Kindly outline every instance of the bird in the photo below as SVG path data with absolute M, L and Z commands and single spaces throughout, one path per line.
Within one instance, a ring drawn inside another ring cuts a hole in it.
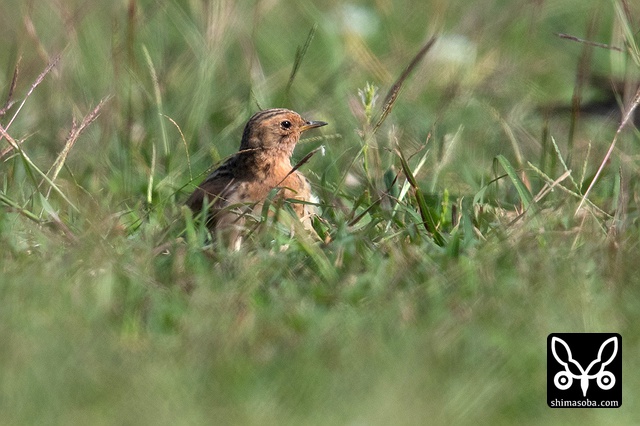
M 291 205 L 308 230 L 311 226 L 311 220 L 316 211 L 315 205 L 319 200 L 313 195 L 309 182 L 306 177 L 292 166 L 291 159 L 295 147 L 304 131 L 328 125 L 323 121 L 312 121 L 304 119 L 296 112 L 281 107 L 258 111 L 247 122 L 242 135 L 239 151 L 230 157 L 206 177 L 187 199 L 186 204 L 195 214 L 205 212 L 207 228 L 215 235 L 223 235 L 232 249 L 239 250 L 242 242 L 242 235 L 248 217 L 259 216 L 266 199 L 271 196 L 273 190 L 277 188 L 277 193 L 273 199 L 279 202 L 288 199 L 297 200 Z

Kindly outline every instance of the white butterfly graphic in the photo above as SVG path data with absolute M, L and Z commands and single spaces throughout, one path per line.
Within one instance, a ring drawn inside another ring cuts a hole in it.
M 585 369 L 572 357 L 571 351 L 566 342 L 557 337 L 552 337 L 551 347 L 553 355 L 557 362 L 563 366 L 564 370 L 557 373 L 554 378 L 554 383 L 557 388 L 564 391 L 573 385 L 573 379 L 579 379 L 584 398 L 585 397 L 589 386 L 589 379 L 595 379 L 599 388 L 603 390 L 609 390 L 615 385 L 616 381 L 615 376 L 610 372 L 604 370 L 614 359 L 618 351 L 618 341 L 616 337 L 612 337 L 603 342 L 598 352 L 597 358 Z M 605 347 L 610 344 L 613 344 L 613 353 L 607 361 L 603 363 L 602 358 Z M 558 344 L 562 345 L 568 355 L 568 359 L 564 362 L 555 349 Z M 573 364 L 577 367 L 581 374 L 576 375 L 569 370 L 569 363 Z M 595 374 L 590 374 L 591 369 L 599 363 L 602 363 L 599 370 Z

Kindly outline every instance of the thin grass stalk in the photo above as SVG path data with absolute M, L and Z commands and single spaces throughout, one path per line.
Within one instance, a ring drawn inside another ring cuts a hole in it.
M 109 95 L 101 100 L 96 107 L 85 116 L 79 126 L 73 125 L 69 135 L 62 150 L 56 159 L 50 170 L 53 170 L 51 181 L 55 181 L 65 162 L 69 153 L 75 144 L 78 138 L 83 131 L 98 117 L 103 106 L 112 97 Z
M 189 173 L 190 181 L 194 180 L 193 179 L 192 171 L 191 166 L 190 157 L 187 144 L 186 139 L 179 125 L 170 117 L 166 115 L 163 116 L 170 121 L 176 128 L 181 136 L 181 140 L 183 143 L 185 150 L 186 157 L 187 161 L 187 165 Z
M 143 45 L 143 51 L 152 80 L 154 91 L 154 96 L 158 112 L 161 135 L 164 151 L 165 158 L 168 162 L 170 155 L 170 150 L 168 140 L 168 136 L 164 120 L 162 120 L 163 115 L 163 104 L 159 82 L 158 76 L 147 48 Z
M 292 69 L 286 88 L 285 92 L 288 99 L 289 97 L 290 91 L 296 76 L 299 70 L 303 60 L 314 37 L 318 27 L 318 23 L 314 23 L 308 34 L 305 42 L 302 47 L 298 47 L 294 61 Z
M 575 81 L 571 103 L 571 109 L 570 124 L 567 143 L 567 156 L 566 163 L 570 166 L 572 162 L 575 133 L 579 118 L 582 99 L 582 92 L 590 72 L 590 66 L 593 54 L 593 48 L 588 44 L 583 44 L 582 52 L 577 65 Z M 590 38 L 592 34 L 596 31 L 597 17 L 598 16 L 595 12 L 592 16 L 587 29 L 587 37 Z
M 639 88 L 634 98 L 632 103 L 624 115 L 622 120 L 610 145 L 608 150 L 603 159 L 597 171 L 588 188 L 585 192 L 579 205 L 574 214 L 577 215 L 585 203 L 591 191 L 596 183 L 613 152 L 618 140 L 619 136 L 633 115 L 635 110 L 640 102 L 640 88 Z
M 400 158 L 403 170 L 407 179 L 413 188 L 418 206 L 419 213 L 422 219 L 422 223 L 426 230 L 432 237 L 435 243 L 440 246 L 445 246 L 445 240 L 437 229 L 437 225 L 425 200 L 424 195 L 420 189 L 414 176 L 401 150 L 397 149 L 396 151 Z
M 536 167 L 536 166 L 529 162 L 528 166 L 544 180 L 548 183 L 553 184 L 555 180 Z M 562 191 L 570 195 L 575 198 L 580 199 L 583 197 L 580 193 L 573 191 L 562 185 L 557 184 L 556 187 Z M 587 199 L 586 202 L 591 208 L 599 213 L 604 217 L 610 218 L 611 215 L 597 206 Z M 564 176 L 571 171 L 567 171 L 561 176 Z
M 70 207 L 77 212 L 81 211 L 71 202 L 57 185 L 43 172 L 38 168 L 20 146 L 21 144 L 14 140 L 7 132 L 4 127 L 0 125 L 0 135 L 4 137 L 10 144 L 20 155 L 23 160 L 30 168 L 30 170 L 35 170 L 51 187 L 55 191 L 68 203 Z
M 19 57 L 13 73 L 12 79 L 7 96 L 7 99 L 2 109 L 0 109 L 0 117 L 4 116 L 9 109 L 14 105 L 13 96 L 16 87 L 19 74 L 19 68 L 21 60 L 21 57 Z
M 412 60 L 399 77 L 386 95 L 380 115 L 370 134 L 375 134 L 390 113 L 405 82 L 417 66 L 433 46 L 437 40 L 437 36 L 433 35 L 424 45 L 413 58 Z
M 47 66 L 45 69 L 36 79 L 25 96 L 7 125 L 2 130 L 8 131 L 15 119 L 22 109 L 26 102 L 37 86 L 43 81 L 45 77 L 58 63 L 61 57 L 61 54 L 57 54 L 54 58 Z M 13 146 L 10 142 L 10 146 L 6 148 L 0 152 L 0 158 L 4 157 L 7 154 L 17 147 L 18 145 Z M 0 136 L 0 142 L 4 136 L 6 138 L 4 131 Z

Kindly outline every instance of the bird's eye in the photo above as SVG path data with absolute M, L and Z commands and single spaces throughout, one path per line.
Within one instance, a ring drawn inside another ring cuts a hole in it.
M 282 128 L 287 129 L 291 128 L 292 125 L 290 121 L 286 120 L 284 122 L 283 120 L 280 124 Z

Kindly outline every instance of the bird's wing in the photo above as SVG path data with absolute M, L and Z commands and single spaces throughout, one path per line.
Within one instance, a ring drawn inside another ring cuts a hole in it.
M 223 207 L 227 201 L 225 196 L 234 190 L 232 189 L 238 184 L 233 173 L 233 166 L 227 162 L 210 174 L 196 189 L 187 200 L 185 204 L 195 213 L 201 212 L 205 200 L 214 207 Z
M 226 202 L 226 195 L 230 193 L 235 185 L 235 181 L 232 177 L 231 179 L 207 179 L 195 190 L 187 200 L 186 204 L 190 209 L 196 213 L 201 212 L 206 197 L 207 203 L 212 205 L 212 207 L 219 208 L 224 206 Z

